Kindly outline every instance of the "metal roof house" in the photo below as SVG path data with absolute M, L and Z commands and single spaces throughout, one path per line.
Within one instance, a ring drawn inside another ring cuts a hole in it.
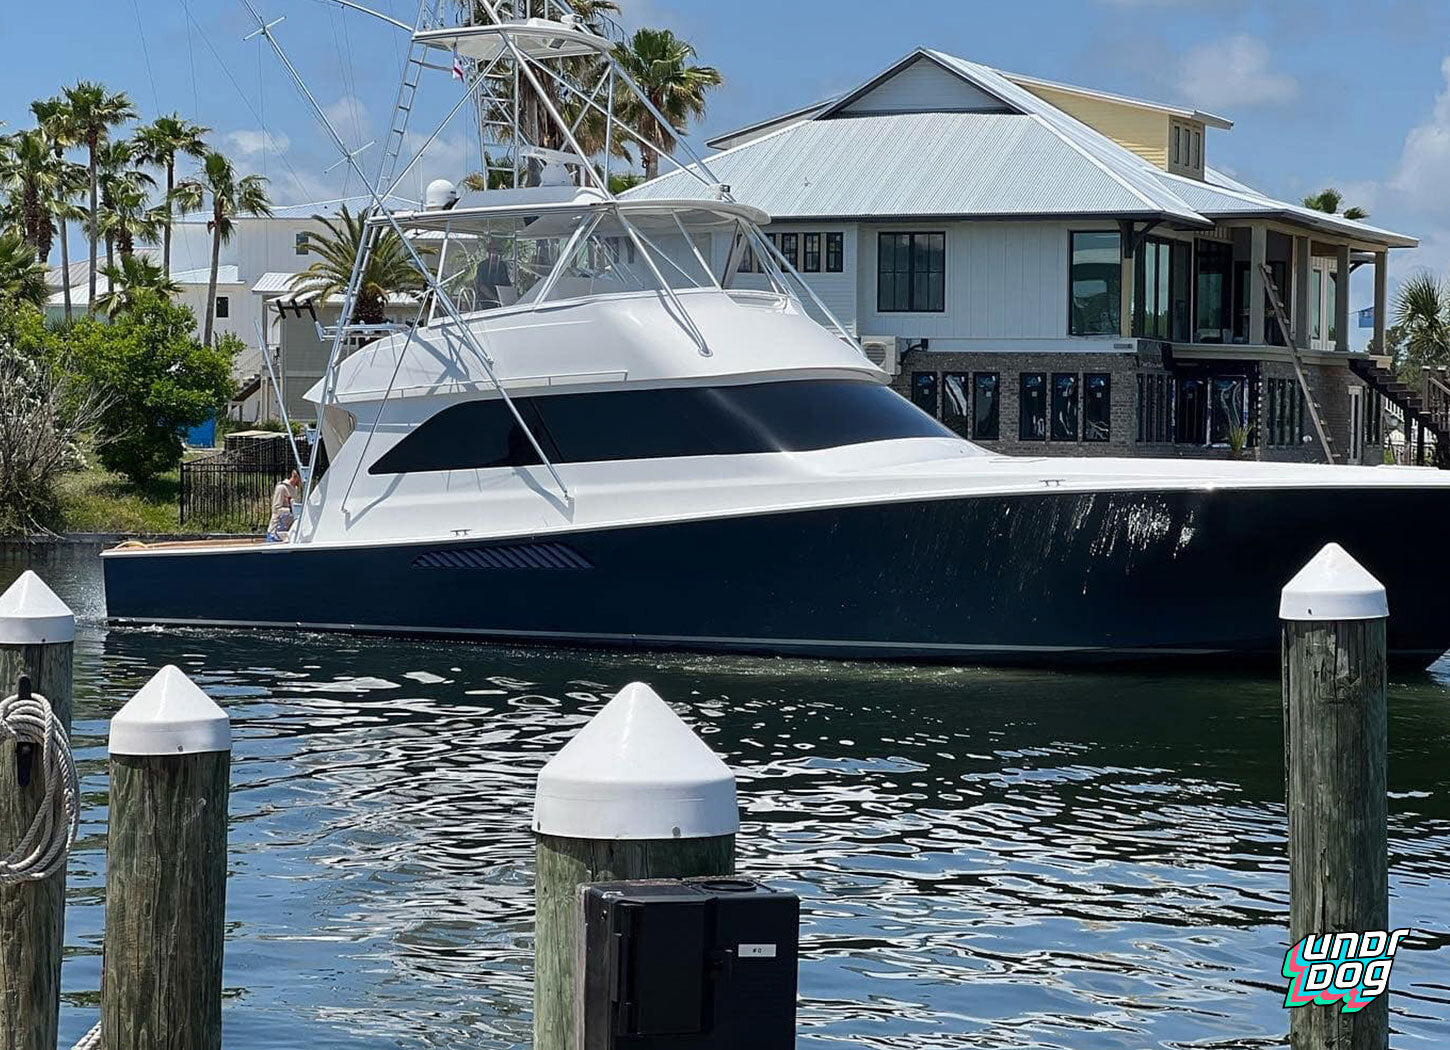
M 1374 268 L 1376 345 L 1383 346 L 1387 251 L 1418 244 L 1413 237 L 1270 198 L 1214 169 L 1206 160 L 1208 131 L 1228 131 L 1232 122 L 1214 114 L 1014 74 L 921 48 L 844 95 L 716 137 L 705 180 L 679 169 L 629 191 L 636 198 L 708 197 L 715 182 L 772 216 L 772 240 L 836 315 L 889 367 L 919 404 L 978 442 L 1016 451 L 1166 455 L 1249 454 L 1269 458 L 1379 462 L 1383 445 L 1380 398 L 1390 384 L 1370 357 L 1349 351 L 1349 276 L 1361 264 Z M 1289 346 L 1273 313 L 1278 294 L 1295 347 Z

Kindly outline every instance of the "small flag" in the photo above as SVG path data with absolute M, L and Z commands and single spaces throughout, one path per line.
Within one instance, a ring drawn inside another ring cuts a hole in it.
M 459 54 L 455 46 L 452 55 L 452 74 L 455 79 L 462 81 L 465 79 L 464 68 Z

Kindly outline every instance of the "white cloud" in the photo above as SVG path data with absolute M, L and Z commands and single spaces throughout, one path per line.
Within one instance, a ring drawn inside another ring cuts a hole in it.
M 1403 196 L 1404 203 L 1414 209 L 1443 215 L 1445 204 L 1445 191 L 1450 182 L 1450 55 L 1441 62 L 1441 71 L 1444 83 L 1428 119 L 1410 129 L 1407 134 L 1399 164 L 1389 183 L 1390 189 Z
M 356 138 L 353 149 L 367 141 L 371 124 L 371 116 L 365 103 L 355 95 L 343 95 L 334 102 L 322 107 L 323 113 L 345 142 L 350 142 Z
M 1206 42 L 1190 50 L 1182 59 L 1178 87 L 1183 96 L 1194 105 L 1206 110 L 1232 109 L 1266 105 L 1283 105 L 1293 101 L 1299 94 L 1299 84 L 1291 74 L 1277 70 L 1272 65 L 1267 44 L 1259 38 L 1244 33 L 1215 41 Z
M 238 129 L 224 133 L 223 139 L 232 153 L 239 155 L 243 158 L 251 158 L 266 151 L 276 154 L 286 153 L 290 146 L 290 138 L 282 133 L 274 133 L 264 129 Z

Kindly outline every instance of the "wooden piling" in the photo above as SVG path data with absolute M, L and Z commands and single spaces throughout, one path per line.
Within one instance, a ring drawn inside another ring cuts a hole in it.
M 1284 588 L 1281 600 L 1283 696 L 1290 880 L 1290 945 L 1310 935 L 1388 929 L 1386 658 L 1387 601 L 1383 586 L 1337 544 L 1329 544 Z M 1290 1010 L 1290 1044 L 1293 1050 L 1385 1050 L 1388 1045 L 1388 997 L 1384 993 L 1358 1013 L 1342 1013 L 1339 1004 L 1298 1006 Z
M 576 1050 L 582 1006 L 577 997 L 580 968 L 580 887 L 589 882 L 734 874 L 738 815 L 734 775 L 652 689 L 640 682 L 627 685 L 552 759 L 539 776 L 534 817 L 536 839 L 535 1050 Z
M 108 840 L 105 948 L 102 981 L 102 1045 L 108 1050 L 156 1050 L 163 1047 L 216 1050 L 221 1047 L 221 1006 L 230 746 L 228 717 L 175 666 L 164 667 L 112 720 L 110 732 L 110 823 Z
M 65 874 L 62 870 L 42 880 L 23 882 L 0 888 L 0 1050 L 55 1050 L 57 1039 L 64 916 Z M 33 691 L 44 696 L 69 734 L 72 714 L 72 669 L 74 617 L 69 608 L 31 571 L 26 571 L 0 598 L 0 695 L 15 694 L 20 676 L 28 676 Z M 18 844 L 46 797 L 46 770 L 40 749 L 6 740 L 0 747 L 0 847 L 7 851 Z

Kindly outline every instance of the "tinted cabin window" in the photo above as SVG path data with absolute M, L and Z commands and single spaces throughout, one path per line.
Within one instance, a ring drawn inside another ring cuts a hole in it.
M 887 388 L 864 380 L 813 380 L 720 387 L 620 391 L 514 399 L 514 403 L 552 461 L 561 463 L 814 450 L 896 438 L 952 436 L 951 432 Z M 540 460 L 501 399 L 464 402 L 437 413 L 384 455 L 368 470 L 371 475 L 534 465 Z

